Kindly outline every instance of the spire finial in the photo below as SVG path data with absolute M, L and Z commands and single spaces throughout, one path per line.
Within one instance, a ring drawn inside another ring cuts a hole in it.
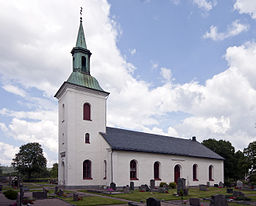
M 82 12 L 83 8 L 81 6 L 80 8 L 80 20 L 82 23 Z

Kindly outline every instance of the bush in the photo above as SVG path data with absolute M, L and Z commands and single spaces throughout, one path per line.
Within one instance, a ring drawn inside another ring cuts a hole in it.
M 169 188 L 174 189 L 176 188 L 176 183 L 174 182 L 170 182 L 169 184 Z
M 8 190 L 2 193 L 6 196 L 5 197 L 11 200 L 16 200 L 18 195 L 18 192 L 13 190 Z
M 159 184 L 160 187 L 168 186 L 166 182 L 160 182 L 160 186 Z

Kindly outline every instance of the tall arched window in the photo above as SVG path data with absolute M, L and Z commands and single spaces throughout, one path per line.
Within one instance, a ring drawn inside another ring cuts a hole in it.
M 178 183 L 178 178 L 180 178 L 180 174 L 181 166 L 180 165 L 176 165 L 174 168 L 174 179 L 175 183 Z
M 160 166 L 159 162 L 155 162 L 154 165 L 154 179 L 156 180 L 160 180 L 159 175 L 159 166 Z
M 83 106 L 83 119 L 86 120 L 91 120 L 91 112 L 90 109 L 91 111 L 90 104 L 89 103 L 85 103 Z
M 193 167 L 193 181 L 198 181 L 197 176 L 197 168 L 198 168 L 197 164 L 194 164 Z
M 90 144 L 90 137 L 89 133 L 86 133 L 85 136 L 85 143 L 86 143 Z
M 209 167 L 209 181 L 214 181 L 213 178 L 213 166 L 211 164 Z
M 133 180 L 137 180 L 137 162 L 135 160 L 131 160 L 130 163 L 130 179 Z
M 85 160 L 83 163 L 83 179 L 92 179 L 91 176 L 91 161 L 89 160 Z
M 86 60 L 85 56 L 82 56 L 81 59 L 82 67 L 82 71 L 85 72 L 86 72 Z
M 65 118 L 65 106 L 66 105 L 62 104 L 62 118 L 61 116 L 62 120 L 62 124 L 64 122 Z
M 104 160 L 104 179 L 108 178 L 107 177 L 107 162 L 108 161 Z

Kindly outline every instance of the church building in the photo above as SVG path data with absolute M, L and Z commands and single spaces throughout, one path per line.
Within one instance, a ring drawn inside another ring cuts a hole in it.
M 129 185 L 132 181 L 136 187 L 142 184 L 149 184 L 150 180 L 154 179 L 157 186 L 162 182 L 177 182 L 178 177 L 185 178 L 188 186 L 193 186 L 210 182 L 210 185 L 217 184 L 224 181 L 224 159 L 220 156 L 196 141 L 195 136 L 191 139 L 185 139 L 115 128 L 107 127 L 106 116 L 106 102 L 110 93 L 103 90 L 97 80 L 90 74 L 90 62 L 91 52 L 87 48 L 82 22 L 81 20 L 77 38 L 76 45 L 71 52 L 73 59 L 73 70 L 67 81 L 65 81 L 57 92 L 55 96 L 58 100 L 59 133 L 58 138 L 59 143 L 58 160 L 59 164 L 58 173 L 58 184 L 67 187 L 79 187 L 109 185 L 113 182 L 118 186 L 122 186 Z

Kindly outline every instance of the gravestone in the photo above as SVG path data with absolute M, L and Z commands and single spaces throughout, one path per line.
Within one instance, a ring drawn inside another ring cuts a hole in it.
M 233 191 L 233 196 L 236 197 L 244 197 L 246 195 L 242 192 L 238 191 Z
M 134 188 L 134 182 L 130 182 L 130 190 L 132 190 L 133 192 Z
M 207 184 L 207 187 L 210 187 L 210 182 L 207 182 L 206 186 Z
M 123 188 L 123 192 L 125 193 L 129 193 L 130 191 L 130 189 L 128 185 L 124 187 Z
M 32 192 L 32 197 L 35 199 L 47 199 L 47 193 L 43 192 Z
M 0 191 L 2 191 L 3 185 L 0 185 Z
M 221 182 L 220 181 L 218 187 L 221 188 L 225 187 L 223 186 L 225 185 Z
M 79 197 L 77 193 L 73 193 L 73 201 L 79 201 Z
M 199 185 L 199 190 L 202 191 L 207 191 L 207 186 L 202 184 Z
M 155 188 L 155 181 L 156 180 L 152 179 L 150 181 L 150 188 L 153 189 Z
M 198 198 L 189 198 L 189 204 L 192 206 L 200 206 L 200 199 Z
M 157 191 L 160 193 L 168 193 L 168 187 L 159 187 Z
M 64 193 L 62 189 L 61 188 L 58 192 L 58 194 L 59 196 L 63 196 Z
M 115 191 L 116 189 L 116 184 L 112 182 L 111 184 L 110 182 L 110 188 Z
M 218 184 L 214 184 L 214 187 L 218 187 L 219 185 Z
M 210 206 L 228 206 L 227 201 L 225 195 L 215 195 L 214 197 L 213 195 L 210 203 Z
M 56 194 L 58 194 L 58 186 L 56 186 L 54 192 Z
M 236 182 L 236 186 L 238 189 L 242 189 L 243 187 L 243 182 L 239 180 Z
M 161 206 L 161 205 L 160 201 L 154 198 L 148 198 L 146 201 L 146 205 L 149 206 Z
M 141 185 L 139 188 L 140 191 L 142 192 L 146 192 L 150 191 L 150 189 L 146 183 L 145 185 Z
M 227 188 L 226 193 L 233 193 L 233 189 L 231 188 Z
M 182 178 L 178 178 L 177 189 L 177 194 L 180 195 L 184 195 L 184 191 L 186 188 L 185 184 L 186 180 L 187 179 Z

